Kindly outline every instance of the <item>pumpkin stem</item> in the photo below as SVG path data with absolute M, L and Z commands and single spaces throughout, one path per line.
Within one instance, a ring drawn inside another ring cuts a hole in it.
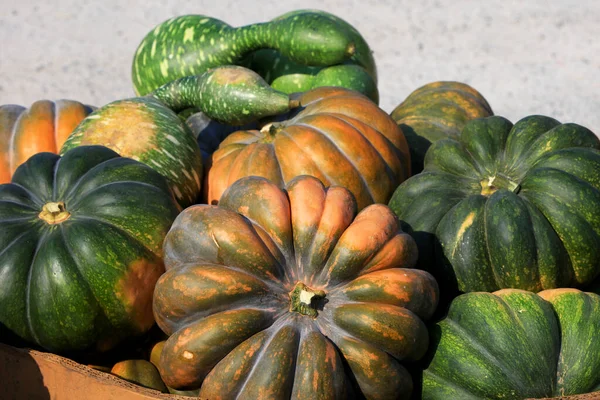
M 228 65 L 211 69 L 200 75 L 184 77 L 170 82 L 160 87 L 148 95 L 158 100 L 175 113 L 190 108 L 198 108 L 211 119 L 229 125 L 244 125 L 262 118 L 282 114 L 297 106 L 299 101 L 290 99 L 289 95 L 274 89 L 264 81 L 262 77 L 252 70 L 239 66 Z
M 290 300 L 290 305 L 289 312 L 297 312 L 301 314 L 316 318 L 318 314 L 315 300 L 322 299 L 327 295 L 324 291 L 312 289 L 307 286 L 302 282 L 298 282 L 289 294 Z
M 58 224 L 63 222 L 70 218 L 71 214 L 66 210 L 64 202 L 49 202 L 42 207 L 42 211 L 38 215 L 38 217 L 43 220 L 47 223 L 51 225 Z
M 519 183 L 515 182 L 505 175 L 498 172 L 496 175 L 486 178 L 480 181 L 480 184 L 482 188 L 481 194 L 485 196 L 490 196 L 499 189 L 505 189 L 517 193 L 520 189 Z

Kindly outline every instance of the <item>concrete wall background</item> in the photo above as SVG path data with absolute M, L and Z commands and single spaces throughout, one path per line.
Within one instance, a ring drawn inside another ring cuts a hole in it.
M 389 112 L 411 92 L 423 84 L 437 80 L 458 80 L 472 85 L 486 97 L 496 114 L 514 121 L 531 114 L 545 114 L 564 122 L 576 122 L 600 134 L 600 0 L 569 1 L 565 0 L 543 1 L 492 0 L 484 1 L 400 0 L 322 1 L 175 1 L 63 0 L 56 2 L 1 0 L 0 8 L 0 104 L 14 103 L 29 106 L 34 100 L 68 98 L 100 106 L 113 100 L 133 96 L 130 73 L 133 54 L 142 38 L 159 23 L 175 15 L 197 13 L 221 19 L 234 26 L 269 20 L 292 9 L 317 8 L 331 12 L 350 22 L 361 32 L 373 49 L 378 67 L 381 107 Z

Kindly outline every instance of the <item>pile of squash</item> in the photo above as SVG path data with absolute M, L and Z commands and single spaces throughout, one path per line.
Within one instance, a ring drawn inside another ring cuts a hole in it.
M 433 82 L 414 91 L 389 114 L 379 108 L 375 61 L 366 41 L 349 23 L 321 10 L 298 10 L 268 21 L 237 28 L 203 14 L 174 17 L 153 28 L 140 44 L 133 58 L 132 79 L 137 96 L 95 108 L 75 101 L 38 101 L 28 108 L 12 105 L 0 106 L 0 322 L 2 342 L 52 351 L 157 390 L 208 399 L 515 399 L 569 396 L 600 390 L 600 139 L 586 127 L 535 114 L 514 123 L 494 114 L 483 95 L 461 82 Z

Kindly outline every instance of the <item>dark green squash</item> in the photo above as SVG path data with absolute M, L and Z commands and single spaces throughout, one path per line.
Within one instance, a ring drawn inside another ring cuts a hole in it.
M 473 120 L 467 124 L 459 137 L 443 139 L 434 143 L 426 154 L 424 171 L 410 178 L 397 188 L 389 204 L 417 240 L 421 257 L 420 267 L 433 269 L 443 291 L 454 283 L 460 291 L 492 291 L 504 288 L 516 288 L 534 291 L 550 288 L 584 286 L 600 275 L 600 140 L 592 131 L 573 123 L 563 124 L 547 116 L 528 116 L 514 125 L 502 117 L 491 117 Z
M 415 242 L 400 229 L 396 217 L 384 204 L 372 204 L 356 214 L 357 206 L 352 194 L 343 187 L 325 188 L 319 180 L 310 176 L 301 176 L 292 180 L 283 190 L 264 178 L 248 177 L 238 180 L 222 195 L 218 206 L 196 204 L 179 214 L 164 242 L 166 271 L 157 284 L 154 296 L 154 311 L 158 325 L 170 336 L 165 343 L 158 364 L 164 383 L 178 389 L 200 388 L 200 398 L 331 399 L 365 398 L 370 399 L 401 399 L 410 397 L 413 380 L 404 365 L 418 359 L 426 352 L 428 340 L 425 324 L 437 305 L 437 284 L 429 273 L 411 268 L 417 258 Z
M 436 81 L 425 85 L 415 90 L 400 104 L 391 113 L 392 118 L 396 121 L 406 137 L 411 151 L 412 170 L 414 174 L 421 172 L 426 151 L 434 141 L 445 138 L 457 138 L 467 122 L 476 118 L 487 117 L 493 115 L 492 109 L 484 97 L 475 89 L 464 83 L 452 81 Z
M 423 399 L 437 400 L 456 399 L 472 400 L 541 398 L 573 395 L 600 390 L 600 347 L 597 337 L 600 324 L 600 296 L 575 289 L 551 289 L 536 294 L 521 290 L 505 289 L 492 293 L 470 293 L 459 296 L 452 303 L 447 317 L 432 328 L 431 361 L 423 373 Z
M 122 157 L 110 149 L 99 146 L 82 146 L 67 152 L 61 157 L 51 153 L 38 153 L 17 168 L 11 183 L 0 185 L 0 323 L 1 336 L 14 335 L 53 352 L 62 353 L 87 350 L 107 350 L 125 338 L 148 331 L 154 323 L 151 306 L 154 283 L 164 271 L 162 247 L 164 237 L 180 210 L 164 178 L 144 164 Z

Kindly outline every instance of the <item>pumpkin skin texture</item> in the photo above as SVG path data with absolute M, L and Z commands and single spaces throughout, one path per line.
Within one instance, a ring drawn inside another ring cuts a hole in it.
M 107 350 L 126 338 L 147 332 L 154 323 L 151 299 L 155 282 L 164 271 L 162 244 L 164 237 L 180 210 L 162 176 L 144 164 L 122 157 L 110 149 L 100 146 L 82 146 L 67 152 L 61 157 L 51 153 L 37 153 L 17 169 L 10 184 L 0 185 L 0 324 L 1 329 L 55 353 L 64 353 Z
M 200 387 L 200 398 L 343 399 L 363 396 L 369 399 L 408 398 L 412 387 L 411 377 L 401 363 L 420 358 L 427 350 L 428 338 L 424 322 L 434 311 L 437 304 L 437 284 L 429 273 L 411 268 L 417 259 L 416 246 L 411 237 L 400 230 L 396 216 L 383 204 L 370 205 L 356 215 L 356 202 L 347 189 L 340 187 L 325 188 L 315 177 L 301 176 L 292 180 L 284 191 L 263 177 L 242 178 L 225 192 L 218 206 L 201 204 L 190 207 L 177 217 L 164 242 L 166 272 L 156 284 L 153 306 L 157 323 L 169 337 L 164 345 L 158 367 L 166 384 L 178 389 Z
M 432 267 L 440 269 L 434 275 L 445 282 L 456 282 L 460 291 L 492 291 L 504 288 L 515 288 L 533 291 L 561 287 L 583 287 L 600 274 L 600 183 L 600 140 L 589 130 L 576 124 L 564 124 L 545 116 L 529 116 L 513 124 L 501 117 L 494 116 L 469 122 L 458 139 L 443 139 L 434 143 L 427 153 L 424 171 L 408 180 L 398 187 L 388 204 L 414 233 L 421 255 L 435 255 L 438 261 L 429 259 Z
M 421 172 L 423 168 L 423 163 L 426 152 L 433 142 L 445 138 L 455 138 L 459 136 L 466 123 L 472 119 L 492 116 L 493 112 L 486 99 L 475 89 L 464 83 L 452 81 L 436 81 L 425 85 L 415 90 L 400 104 L 391 113 L 392 118 L 397 122 L 404 133 L 408 142 L 411 154 L 412 172 L 414 174 Z
M 42 100 L 34 102 L 29 108 L 18 105 L 10 104 L 0 106 L 0 184 L 10 182 L 12 175 L 18 166 L 35 154 L 41 152 L 48 152 L 57 153 L 68 136 L 81 121 L 92 112 L 93 107 L 71 100 L 59 100 L 55 101 Z
M 206 200 L 207 204 L 216 204 L 224 191 L 237 180 L 246 176 L 263 176 L 282 188 L 295 177 L 301 175 L 311 175 L 317 177 L 327 186 L 335 185 L 347 187 L 356 198 L 359 210 L 373 203 L 386 203 L 397 186 L 410 175 L 410 156 L 405 138 L 393 120 L 382 110 L 364 96 L 356 92 L 341 88 L 322 87 L 300 94 L 294 95 L 301 105 L 288 116 L 282 116 L 281 120 L 266 125 L 260 130 L 239 131 L 228 135 L 213 154 L 212 163 L 207 176 Z
M 115 364 L 109 372 L 114 375 L 141 386 L 157 390 L 168 394 L 168 390 L 161 378 L 157 368 L 149 361 L 141 359 L 136 359 L 134 360 L 127 360 L 121 361 Z
M 536 294 L 518 289 L 505 289 L 492 293 L 475 292 L 459 296 L 452 303 L 447 318 L 441 321 L 431 329 L 433 356 L 429 365 L 423 373 L 423 399 L 515 399 L 556 397 L 586 393 L 600 389 L 600 348 L 596 339 L 600 320 L 600 296 L 575 289 L 549 289 Z

